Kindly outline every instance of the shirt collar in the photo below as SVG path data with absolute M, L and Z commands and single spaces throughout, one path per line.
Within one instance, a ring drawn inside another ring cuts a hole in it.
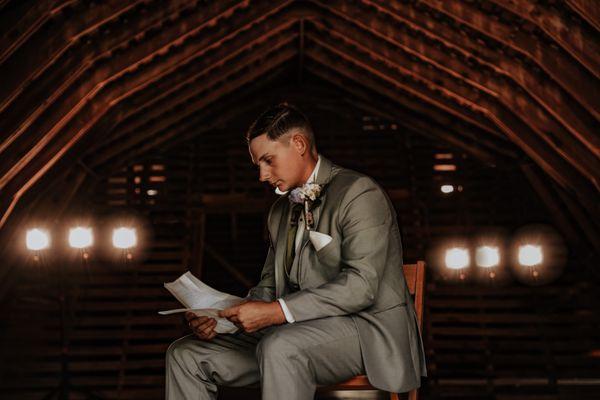
M 322 156 L 318 155 L 318 159 L 313 171 L 309 177 L 306 183 L 312 183 L 316 179 L 320 165 L 321 157 Z M 278 190 L 280 189 L 276 187 L 275 189 L 275 193 L 279 195 L 284 195 L 288 193 L 290 191 L 284 191 Z

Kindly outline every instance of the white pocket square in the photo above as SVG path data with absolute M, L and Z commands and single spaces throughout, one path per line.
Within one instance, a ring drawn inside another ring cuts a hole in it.
M 317 251 L 318 251 L 324 247 L 332 241 L 332 237 L 326 234 L 321 233 L 314 231 L 309 231 L 309 238 L 311 242 Z

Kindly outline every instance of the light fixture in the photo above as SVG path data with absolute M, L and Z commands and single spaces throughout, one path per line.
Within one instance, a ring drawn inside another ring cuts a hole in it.
M 442 193 L 448 194 L 454 192 L 454 186 L 452 185 L 446 184 L 448 185 L 442 185 L 440 189 Z
M 490 268 L 498 266 L 500 262 L 500 252 L 498 247 L 484 245 L 476 248 L 475 255 L 475 261 L 477 266 L 484 268 Z
M 33 228 L 35 229 L 28 230 L 26 234 L 26 246 L 29 250 L 36 251 L 45 249 L 49 247 L 50 241 L 49 234 L 44 230 L 37 228 Z
M 93 234 L 91 228 L 80 227 L 76 227 L 69 230 L 69 245 L 74 248 L 83 249 L 89 247 L 93 244 Z
M 446 250 L 445 255 L 445 263 L 447 268 L 456 270 L 460 269 L 465 268 L 469 265 L 470 260 L 469 253 L 468 249 L 464 248 L 455 247 Z
M 518 229 L 513 235 L 509 253 L 510 261 L 510 266 L 514 277 L 523 283 L 535 286 L 545 285 L 555 280 L 561 275 L 568 260 L 568 251 L 562 237 L 555 228 L 550 225 L 544 224 L 529 224 Z
M 542 246 L 538 245 L 527 244 L 519 246 L 518 251 L 518 260 L 521 265 L 530 267 L 538 265 L 543 262 L 543 257 Z
M 456 171 L 457 168 L 456 165 L 452 164 L 435 164 L 432 168 L 436 171 Z
M 112 241 L 115 248 L 125 249 L 129 249 L 136 246 L 137 242 L 137 237 L 135 228 L 120 227 L 113 230 Z

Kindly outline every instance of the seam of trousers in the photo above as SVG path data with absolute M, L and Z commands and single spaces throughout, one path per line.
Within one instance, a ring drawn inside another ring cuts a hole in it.
M 314 348 L 332 343 L 338 341 L 348 338 L 355 337 L 359 337 L 358 333 L 354 335 L 348 335 L 340 337 L 324 342 L 319 343 L 313 345 L 300 347 L 295 345 L 295 344 L 284 338 L 280 340 L 282 340 L 293 345 L 293 346 L 298 348 L 300 351 L 304 351 L 309 350 Z

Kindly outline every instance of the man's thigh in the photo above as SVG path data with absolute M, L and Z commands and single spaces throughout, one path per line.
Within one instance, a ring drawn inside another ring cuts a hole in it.
M 192 335 L 185 336 L 172 343 L 167 352 L 168 362 L 176 362 L 190 372 L 203 380 L 209 381 L 218 385 L 233 386 L 244 386 L 259 382 L 260 378 L 255 352 L 258 341 L 262 337 L 262 333 L 249 334 L 241 332 L 237 334 L 222 334 L 209 341 L 203 341 Z
M 273 352 L 277 354 L 289 354 L 292 358 L 297 354 L 307 358 L 314 372 L 316 384 L 326 385 L 336 383 L 364 373 L 364 369 L 360 347 L 358 331 L 352 318 L 348 316 L 340 317 L 330 317 L 284 325 L 268 330 L 260 341 L 258 352 L 264 357 L 266 352 Z

